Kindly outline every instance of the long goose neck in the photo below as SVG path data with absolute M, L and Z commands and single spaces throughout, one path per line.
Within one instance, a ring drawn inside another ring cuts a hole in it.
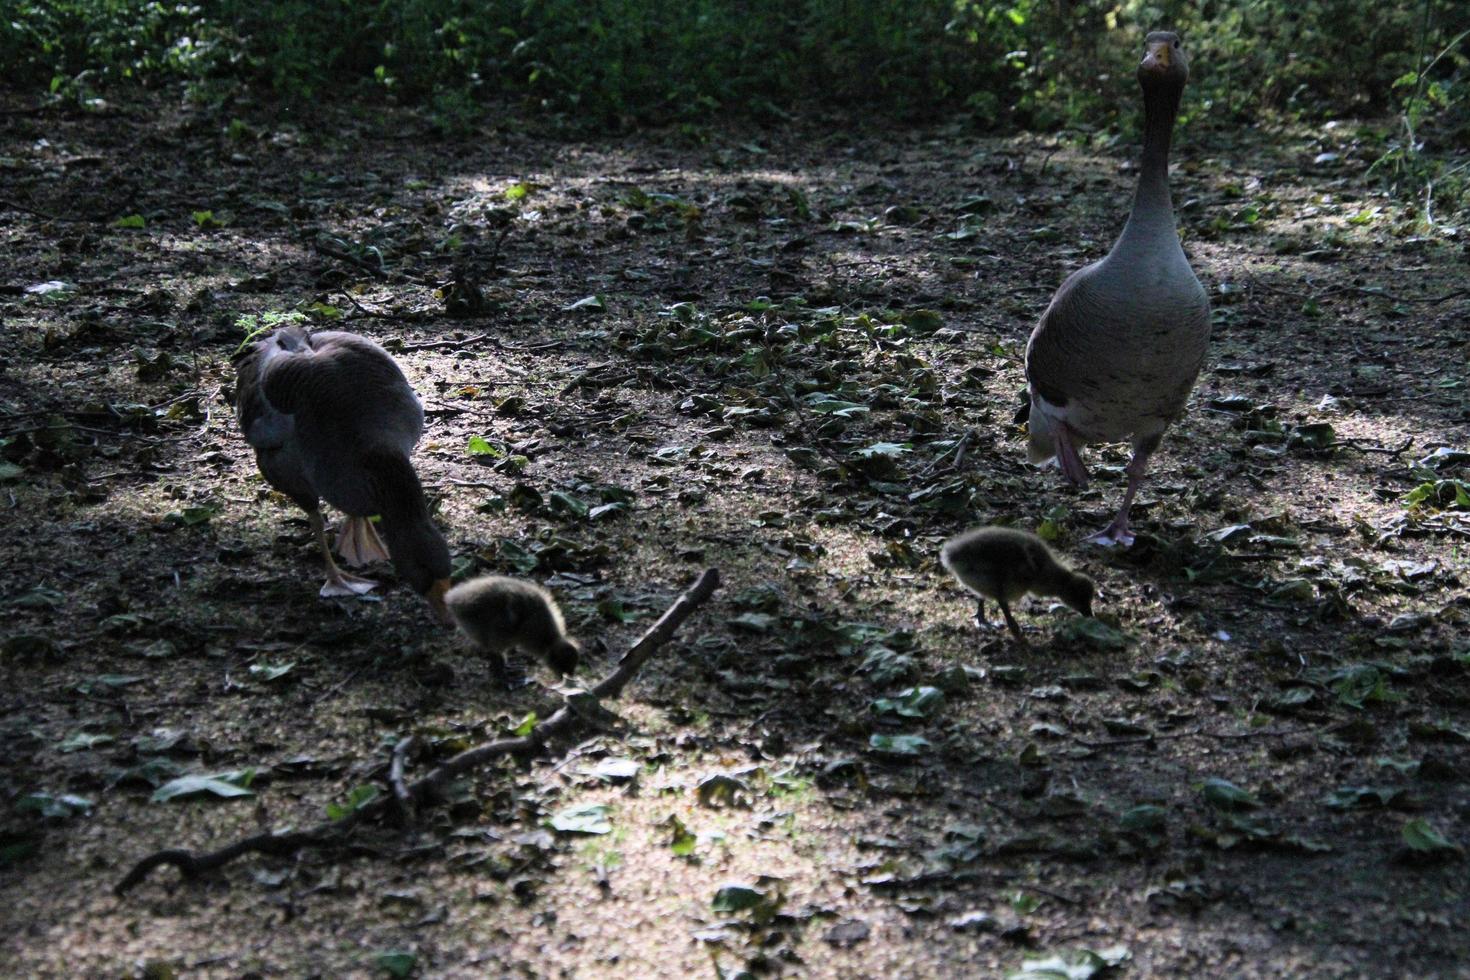
M 1170 143 L 1182 93 L 1182 86 L 1156 84 L 1144 86 L 1145 104 L 1144 142 L 1142 163 L 1133 207 L 1118 246 L 1159 247 L 1178 243 L 1168 179 L 1168 166 Z
M 364 468 L 368 476 L 372 494 L 386 525 L 426 522 L 429 518 L 428 508 L 419 478 L 405 455 L 388 451 L 377 451 L 366 457 Z
M 451 560 L 447 544 L 442 534 L 434 524 L 418 477 L 407 457 L 399 453 L 383 452 L 371 459 L 373 488 L 382 516 L 381 530 L 397 573 L 409 586 L 422 595 L 429 596 L 436 583 L 447 589 L 451 567 Z

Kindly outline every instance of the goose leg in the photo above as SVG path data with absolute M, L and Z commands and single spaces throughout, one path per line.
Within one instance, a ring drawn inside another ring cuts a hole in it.
M 343 572 L 333 558 L 326 534 L 324 520 L 319 510 L 314 510 L 309 513 L 309 519 L 327 568 L 327 579 L 319 591 L 322 597 L 339 597 L 363 594 L 374 588 L 378 583 Z
M 500 650 L 484 651 L 490 663 L 492 676 L 504 690 L 510 692 L 529 685 L 532 681 L 520 660 L 507 658 L 506 652 Z
M 976 610 L 974 619 L 974 623 L 977 628 L 984 630 L 991 628 L 991 625 L 986 618 L 985 613 L 984 599 L 976 599 Z
M 1088 543 L 1104 547 L 1120 546 L 1125 548 L 1133 546 L 1135 537 L 1130 528 L 1129 513 L 1136 494 L 1143 481 L 1150 456 L 1157 449 L 1162 436 L 1154 436 L 1135 445 L 1134 453 L 1125 470 L 1128 480 L 1124 497 L 1119 510 L 1111 524 L 1104 530 L 1086 539 Z
M 358 566 L 377 560 L 388 560 L 390 556 L 371 521 L 363 517 L 349 516 L 339 531 L 337 541 L 337 551 L 348 564 Z
M 1056 457 L 1063 476 L 1068 482 L 1077 487 L 1084 488 L 1088 485 L 1089 479 L 1087 471 L 1080 458 L 1070 429 L 1064 421 L 1058 421 L 1055 427 L 1055 439 Z

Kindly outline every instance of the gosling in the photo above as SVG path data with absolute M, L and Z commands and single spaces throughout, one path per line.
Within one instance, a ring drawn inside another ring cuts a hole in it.
M 561 675 L 571 675 L 578 665 L 580 646 L 567 635 L 561 611 L 550 592 L 535 583 L 503 576 L 485 576 L 462 583 L 450 589 L 444 596 L 445 605 L 454 622 L 489 659 L 495 672 L 504 679 L 508 675 L 504 652 L 514 649 L 541 660 Z
M 1060 562 L 1045 542 L 1032 533 L 1009 528 L 992 526 L 972 529 L 950 539 L 941 547 L 940 562 L 968 589 L 977 596 L 976 625 L 985 627 L 985 599 L 997 602 L 1011 632 L 1023 646 L 1026 642 L 1009 607 L 1010 603 L 1029 594 L 1055 597 L 1080 614 L 1090 617 L 1094 586 L 1091 579 Z

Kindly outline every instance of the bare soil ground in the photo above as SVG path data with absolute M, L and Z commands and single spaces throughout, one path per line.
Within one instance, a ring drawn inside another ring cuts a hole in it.
M 0 847 L 0 972 L 13 976 L 699 976 L 997 976 L 1036 958 L 1092 949 L 1124 976 L 1317 977 L 1470 976 L 1464 844 L 1470 843 L 1470 470 L 1470 430 L 1465 235 L 1411 223 L 1371 187 L 1355 129 L 1179 134 L 1175 196 L 1187 249 L 1216 306 L 1213 346 L 1188 414 L 1168 435 L 1135 514 L 1142 534 L 1128 553 L 1084 548 L 1120 497 L 1124 446 L 1087 450 L 1097 481 L 1081 494 L 1025 463 L 1018 408 L 1025 337 L 1063 276 L 1106 251 L 1129 206 L 1134 148 L 976 135 L 960 123 L 919 128 L 794 123 L 778 131 L 698 129 L 580 140 L 511 121 L 445 140 L 413 114 L 214 113 L 153 100 L 88 115 L 7 115 L 1 144 L 0 583 L 4 606 Z M 239 316 L 294 311 L 388 344 L 427 403 L 428 429 L 415 458 L 464 575 L 487 569 L 547 582 L 589 649 L 581 680 L 594 680 L 706 565 L 726 583 L 614 706 L 623 721 L 542 756 L 481 773 L 410 832 L 364 827 L 343 848 L 240 861 L 193 882 L 164 868 L 121 900 L 110 889 L 137 858 L 160 847 L 213 848 L 262 829 L 312 825 L 383 779 L 391 743 L 416 731 L 440 758 L 557 707 L 549 675 L 510 693 L 399 584 L 361 602 L 317 598 L 320 570 L 303 516 L 260 480 L 228 407 Z M 971 624 L 972 605 L 936 564 L 939 542 L 966 526 L 996 521 L 1041 530 L 1101 585 L 1096 624 L 1044 601 L 1022 608 L 1031 649 Z M 254 795 L 151 797 L 189 774 L 224 775 Z

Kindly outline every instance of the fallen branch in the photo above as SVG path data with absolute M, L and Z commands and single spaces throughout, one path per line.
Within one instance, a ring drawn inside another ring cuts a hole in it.
M 616 699 L 638 671 L 696 609 L 706 601 L 719 586 L 719 570 L 710 568 L 623 654 L 616 669 L 588 691 L 570 693 L 564 705 L 526 736 L 503 738 L 460 752 L 412 783 L 404 785 L 399 758 L 408 756 L 407 739 L 397 744 L 389 776 L 390 784 L 398 780 L 391 790 L 343 817 L 302 831 L 258 834 L 202 855 L 183 849 L 164 849 L 142 858 L 113 888 L 120 897 L 144 880 L 154 869 L 164 865 L 176 866 L 186 879 L 219 868 L 248 853 L 286 856 L 306 847 L 325 846 L 341 842 L 356 824 L 391 815 L 395 810 L 429 803 L 443 798 L 442 789 L 455 778 L 508 754 L 530 754 L 577 726 L 596 707 L 585 702 Z

